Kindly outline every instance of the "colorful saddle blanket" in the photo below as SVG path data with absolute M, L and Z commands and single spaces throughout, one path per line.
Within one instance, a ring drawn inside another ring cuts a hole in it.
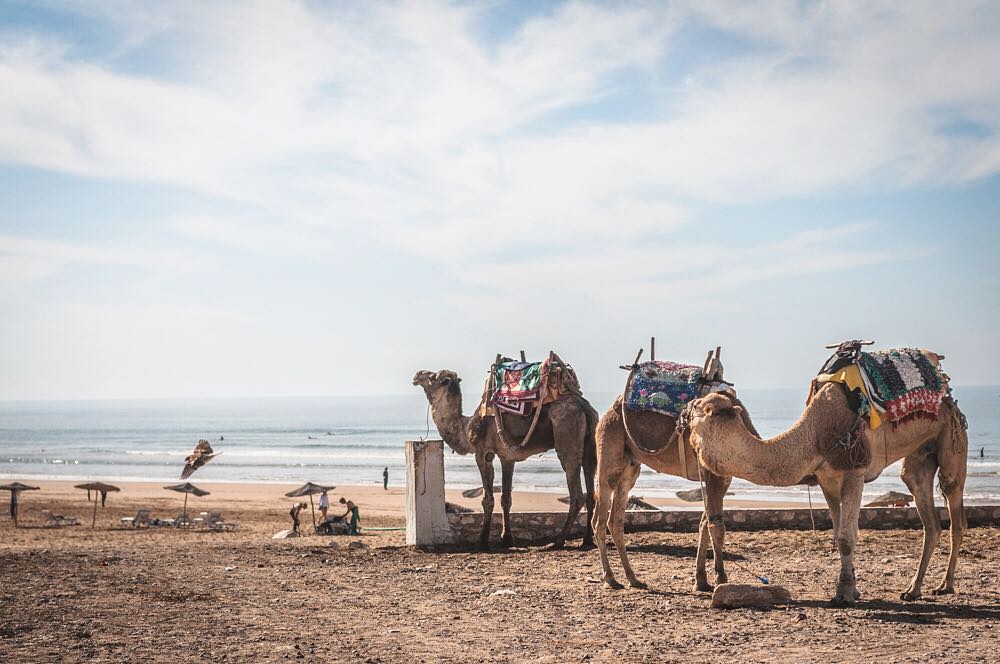
M 815 382 L 809 398 L 818 390 L 818 384 L 829 382 L 845 383 L 848 390 L 859 390 L 867 403 L 862 405 L 863 412 L 867 410 L 870 427 L 877 430 L 884 418 L 894 425 L 907 418 L 922 416 L 937 419 L 941 402 L 947 391 L 947 383 L 939 368 L 937 359 L 918 349 L 904 348 L 859 353 L 856 362 L 839 368 L 830 373 L 820 373 Z
M 631 411 L 651 411 L 675 417 L 679 415 L 685 405 L 699 396 L 701 385 L 702 367 L 681 364 L 665 361 L 651 361 L 641 364 L 634 374 L 625 397 L 625 406 Z
M 916 413 L 923 413 L 936 419 L 945 391 L 945 382 L 941 376 L 936 359 L 932 359 L 919 349 L 904 348 L 861 354 L 859 364 L 868 380 L 870 396 L 885 412 L 887 419 L 892 423 Z
M 569 394 L 580 394 L 579 384 L 573 368 L 559 361 L 552 363 L 546 361 L 533 363 L 516 361 L 507 361 L 496 366 L 492 376 L 493 386 L 493 394 L 490 400 L 491 405 L 502 410 L 520 415 L 526 415 L 536 403 L 543 405 L 557 400 L 562 396 Z

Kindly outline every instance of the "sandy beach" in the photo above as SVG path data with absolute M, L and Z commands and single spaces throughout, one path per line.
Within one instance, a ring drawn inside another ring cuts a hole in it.
M 252 521 L 288 520 L 287 511 L 298 499 L 285 497 L 285 493 L 299 486 L 294 484 L 216 482 L 198 482 L 197 486 L 211 492 L 209 496 L 189 498 L 188 511 L 196 513 L 203 511 L 221 511 L 224 517 Z M 164 490 L 165 482 L 117 482 L 122 492 L 109 494 L 106 508 L 98 508 L 98 524 L 106 528 L 117 525 L 121 517 L 134 515 L 137 509 L 150 507 L 154 517 L 174 517 L 182 510 L 183 494 Z M 41 525 L 44 521 L 42 510 L 76 516 L 90 525 L 92 504 L 86 502 L 86 492 L 73 487 L 80 481 L 25 481 L 41 490 L 21 493 L 21 525 Z M 339 497 L 352 499 L 360 508 L 365 519 L 377 519 L 380 524 L 387 523 L 403 525 L 405 490 L 401 487 L 368 486 L 339 486 L 330 493 L 331 513 L 337 513 Z M 558 500 L 564 493 L 552 492 L 520 491 L 514 489 L 513 510 L 518 511 L 564 511 L 567 506 Z M 754 508 L 761 507 L 802 507 L 806 503 L 738 499 L 730 497 L 725 504 L 730 507 Z M 450 489 L 445 492 L 447 501 L 481 512 L 481 498 L 464 498 L 460 489 Z M 701 509 L 700 503 L 686 502 L 677 498 L 647 497 L 648 502 L 663 508 Z
M 862 531 L 857 559 L 862 601 L 852 610 L 827 606 L 839 563 L 825 538 L 818 542 L 810 532 L 729 532 L 726 548 L 731 581 L 750 582 L 753 574 L 765 574 L 792 591 L 793 606 L 768 612 L 749 610 L 725 612 L 709 609 L 709 595 L 692 592 L 694 540 L 690 534 L 642 533 L 627 536 L 636 571 L 650 584 L 650 591 L 610 591 L 601 586 L 598 553 L 573 547 L 559 552 L 536 547 L 499 552 L 424 553 L 405 546 L 401 531 L 372 531 L 359 537 L 304 537 L 297 540 L 270 540 L 273 533 L 288 526 L 286 485 L 203 484 L 213 494 L 190 502 L 189 511 L 218 510 L 242 526 L 234 533 L 154 528 L 134 531 L 118 527 L 118 519 L 148 505 L 159 516 L 176 515 L 183 498 L 151 483 L 128 483 L 98 511 L 98 528 L 90 529 L 85 494 L 67 482 L 40 482 L 44 490 L 22 494 L 21 529 L 4 519 L 0 527 L 0 660 L 48 661 L 544 661 L 789 661 L 966 661 L 991 659 L 1000 625 L 1000 530 L 976 527 L 967 533 L 957 577 L 958 595 L 935 597 L 928 594 L 945 564 L 943 543 L 932 561 L 924 599 L 906 604 L 897 600 L 917 561 L 920 531 Z M 401 526 L 402 488 L 342 487 L 332 497 L 349 496 L 361 506 L 364 524 L 381 527 Z M 554 494 L 516 494 L 515 507 L 565 510 Z M 55 529 L 42 527 L 41 509 L 76 515 L 88 525 Z M 479 501 L 449 492 L 449 499 L 473 506 Z

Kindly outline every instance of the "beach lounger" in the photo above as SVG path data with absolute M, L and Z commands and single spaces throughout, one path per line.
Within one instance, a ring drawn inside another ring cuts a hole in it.
M 150 526 L 150 520 L 151 508 L 143 508 L 138 510 L 135 517 L 125 517 L 121 518 L 121 524 L 124 526 L 128 526 L 133 528 L 148 527 Z
M 222 519 L 221 512 L 209 512 L 204 519 L 203 523 L 205 527 L 211 530 L 221 530 L 234 531 L 238 529 L 239 524 L 234 522 L 226 522 Z
M 56 527 L 56 528 L 69 525 L 80 525 L 76 517 L 60 515 L 55 514 L 47 510 L 43 510 L 43 513 L 46 517 L 46 527 Z

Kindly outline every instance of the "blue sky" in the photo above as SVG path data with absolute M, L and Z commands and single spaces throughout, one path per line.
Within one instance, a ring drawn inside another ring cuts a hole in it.
M 823 344 L 845 338 L 872 337 L 882 346 L 922 346 L 939 351 L 956 384 L 997 384 L 1000 356 L 993 350 L 1000 327 L 1000 174 L 1000 9 L 993 3 L 956 3 L 945 13 L 937 3 L 660 3 L 20 2 L 6 0 L 0 11 L 0 399 L 406 393 L 415 369 L 455 368 L 476 387 L 494 353 L 541 355 L 551 347 L 576 366 L 587 391 L 614 391 L 623 379 L 616 367 L 657 336 L 658 357 L 699 363 L 707 349 L 722 343 L 728 378 L 743 387 L 803 386 L 825 358 Z

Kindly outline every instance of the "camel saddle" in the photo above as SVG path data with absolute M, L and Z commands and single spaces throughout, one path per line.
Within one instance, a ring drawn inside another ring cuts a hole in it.
M 576 374 L 572 367 L 564 362 L 553 352 L 543 362 L 525 362 L 502 358 L 491 368 L 479 413 L 484 417 L 493 415 L 497 410 L 518 415 L 527 415 L 535 408 L 574 395 L 582 394 Z
M 638 365 L 626 390 L 624 405 L 631 411 L 652 411 L 676 418 L 688 403 L 701 395 L 704 390 L 703 371 L 701 367 L 665 361 L 648 361 Z
M 848 394 L 850 404 L 857 412 L 867 416 L 871 430 L 877 429 L 885 419 L 895 426 L 906 420 L 919 417 L 937 420 L 942 400 L 948 393 L 948 378 L 939 367 L 940 355 L 922 349 L 906 348 L 864 352 L 856 345 L 847 347 L 842 346 L 827 361 L 811 384 L 808 404 L 825 382 L 843 383 Z

